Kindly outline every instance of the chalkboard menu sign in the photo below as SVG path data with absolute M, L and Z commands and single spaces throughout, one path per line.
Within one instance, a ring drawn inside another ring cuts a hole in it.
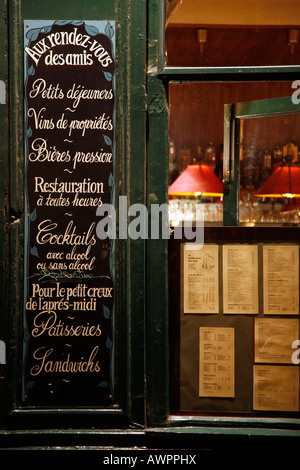
M 103 204 L 114 204 L 115 61 L 115 26 L 113 21 L 29 21 L 24 21 L 24 73 L 25 195 L 25 232 L 24 279 L 23 402 L 27 405 L 84 405 L 107 406 L 114 402 L 113 376 L 114 348 L 114 239 L 97 237 L 97 208 Z

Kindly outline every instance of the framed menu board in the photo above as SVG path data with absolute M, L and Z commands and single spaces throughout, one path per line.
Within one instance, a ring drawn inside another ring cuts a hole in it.
M 271 413 L 293 413 L 293 417 L 299 417 L 299 231 L 293 227 L 237 227 L 209 226 L 204 228 L 204 244 L 200 245 L 171 237 L 169 247 L 169 295 L 171 359 L 170 372 L 172 388 L 172 413 L 248 413 L 256 416 Z M 215 309 L 210 308 L 214 299 L 216 305 Z
M 103 204 L 114 204 L 115 53 L 115 26 L 113 21 L 29 21 L 24 21 L 24 58 L 25 212 L 24 308 L 23 387 L 23 400 L 26 404 L 61 405 L 107 405 L 113 402 L 114 300 L 114 240 L 97 237 L 97 208 Z

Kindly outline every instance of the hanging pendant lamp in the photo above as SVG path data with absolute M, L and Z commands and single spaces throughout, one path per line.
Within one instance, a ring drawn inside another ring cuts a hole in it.
M 255 195 L 257 197 L 287 198 L 291 198 L 300 197 L 300 167 L 296 165 L 292 164 L 292 156 L 285 156 L 287 163 L 279 166 L 276 169 L 260 188 Z
M 168 196 L 193 196 L 216 197 L 223 195 L 223 184 L 207 164 L 192 164 L 187 166 L 187 167 L 181 174 L 170 186 L 168 192 Z

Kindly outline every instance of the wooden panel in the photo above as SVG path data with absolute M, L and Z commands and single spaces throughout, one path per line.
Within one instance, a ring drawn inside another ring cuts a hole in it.
M 167 66 L 203 66 L 207 67 L 212 66 L 252 66 L 275 65 L 290 65 L 299 64 L 300 58 L 300 45 L 295 47 L 292 55 L 288 42 L 288 28 L 282 28 L 208 28 L 207 44 L 204 47 L 202 56 L 200 53 L 200 48 L 196 38 L 197 27 L 173 27 L 169 26 L 166 31 Z

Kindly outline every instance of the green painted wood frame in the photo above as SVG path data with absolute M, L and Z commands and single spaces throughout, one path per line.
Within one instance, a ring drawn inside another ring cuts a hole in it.
M 130 435 L 134 446 L 145 429 L 154 444 L 165 435 L 170 447 L 185 435 L 188 444 L 194 435 L 193 445 L 199 447 L 198 436 L 205 436 L 206 441 L 215 435 L 234 437 L 246 435 L 279 437 L 284 436 L 300 438 L 299 424 L 288 420 L 196 417 L 192 416 L 171 416 L 169 410 L 169 376 L 168 307 L 168 240 L 129 240 L 118 244 L 117 276 L 119 280 L 117 306 L 118 313 L 116 374 L 119 399 L 118 406 L 107 409 L 21 409 L 18 400 L 20 381 L 21 354 L 19 340 L 21 329 L 22 293 L 19 287 L 22 283 L 23 229 L 23 143 L 22 102 L 23 91 L 22 56 L 22 33 L 21 26 L 23 18 L 40 19 L 90 19 L 115 18 L 117 23 L 117 87 L 118 91 L 117 114 L 118 195 L 128 195 L 128 205 L 135 203 L 150 204 L 167 203 L 168 147 L 168 117 L 167 86 L 170 80 L 198 81 L 205 80 L 234 80 L 296 79 L 300 71 L 300 67 L 236 68 L 166 68 L 164 56 L 164 0 L 107 0 L 99 5 L 99 1 L 59 0 L 48 1 L 22 0 L 3 0 L 3 16 L 0 20 L 0 35 L 8 40 L 0 43 L 1 52 L 0 63 L 8 88 L 7 107 L 0 107 L 1 130 L 0 167 L 4 183 L 0 188 L 1 206 L 1 248 L 3 256 L 1 275 L 1 306 L 0 327 L 7 345 L 8 355 L 7 365 L 0 368 L 0 427 L 31 429 L 38 428 L 51 435 L 51 428 L 66 427 L 75 429 L 92 427 L 103 431 L 93 434 L 96 443 L 98 434 L 104 443 L 112 442 L 111 430 L 117 430 L 122 439 Z M 236 211 L 227 210 L 234 226 L 238 223 Z M 91 432 L 82 430 L 82 442 L 90 442 Z M 70 443 L 72 431 L 61 431 L 58 436 L 66 435 L 66 442 Z M 237 186 L 232 186 L 230 196 L 236 198 Z M 33 443 L 37 435 L 33 430 L 30 435 Z
M 7 12 L 7 5 L 5 1 L 1 6 L 0 29 L 0 68 L 1 74 L 0 79 L 5 85 L 4 95 L 0 101 L 0 124 L 1 128 L 0 149 L 0 173 L 1 177 L 0 192 L 0 202 L 1 206 L 0 217 L 0 246 L 1 258 L 0 281 L 0 297 L 1 301 L 0 305 L 0 340 L 4 341 L 7 350 L 8 338 L 5 320 L 8 309 L 8 299 L 5 294 L 8 288 L 7 272 L 9 268 L 9 260 L 7 256 L 9 245 L 9 239 L 7 227 L 9 223 L 9 187 L 8 134 L 8 115 L 7 96 L 8 92 L 7 88 L 8 80 L 8 55 L 7 51 L 8 47 Z M 6 393 L 6 364 L 0 364 L 0 396 L 3 397 L 0 401 L 0 422 L 5 413 Z
M 22 356 L 21 345 L 22 332 L 23 232 L 24 222 L 23 117 L 23 19 L 55 20 L 64 19 L 105 20 L 116 20 L 116 87 L 117 91 L 116 110 L 116 201 L 119 194 L 128 196 L 128 205 L 146 202 L 145 176 L 146 172 L 145 151 L 146 119 L 145 111 L 146 15 L 146 2 L 142 0 L 137 1 L 115 0 L 100 1 L 58 0 L 49 1 L 21 0 L 4 1 L 0 2 L 3 7 L 3 15 L 0 20 L 1 76 L 7 86 L 7 106 L 0 105 L 1 132 L 0 165 L 2 180 L 0 192 L 1 204 L 1 298 L 0 333 L 7 346 L 7 364 L 0 369 L 0 428 L 46 429 L 66 427 L 83 428 L 138 429 L 145 426 L 145 348 L 144 344 L 145 328 L 145 241 L 122 240 L 117 243 L 116 274 L 118 285 L 116 303 L 116 336 L 115 369 L 117 401 L 114 406 L 106 408 L 26 408 L 20 406 Z
M 149 433 L 155 437 L 167 435 L 173 440 L 178 433 L 194 436 L 221 434 L 234 438 L 244 432 L 246 426 L 248 435 L 263 439 L 275 432 L 273 437 L 296 439 L 300 437 L 300 420 L 230 417 L 171 416 L 169 410 L 169 399 L 172 392 L 169 388 L 168 378 L 169 374 L 168 321 L 173 312 L 168 312 L 168 280 L 167 269 L 168 247 L 164 240 L 156 241 L 149 240 L 147 247 L 147 402 Z M 166 67 L 165 62 L 164 37 L 164 0 L 148 0 L 148 23 L 147 116 L 148 137 L 147 142 L 147 185 L 148 205 L 155 201 L 167 202 L 168 145 L 168 104 L 167 100 L 168 82 L 173 81 L 250 81 L 281 80 L 285 79 L 296 80 L 300 70 L 300 66 L 258 67 L 225 67 L 211 68 L 195 67 L 191 68 L 179 67 Z M 273 106 L 277 107 L 278 101 L 269 101 L 269 111 L 261 99 L 260 103 L 224 107 L 224 185 L 229 183 L 229 192 L 224 202 L 224 225 L 238 226 L 238 204 L 239 196 L 238 173 L 239 165 L 235 156 L 237 148 L 236 138 L 238 127 L 238 118 L 242 116 L 241 112 L 274 112 Z M 281 100 L 284 112 L 298 112 L 292 104 L 291 97 Z

